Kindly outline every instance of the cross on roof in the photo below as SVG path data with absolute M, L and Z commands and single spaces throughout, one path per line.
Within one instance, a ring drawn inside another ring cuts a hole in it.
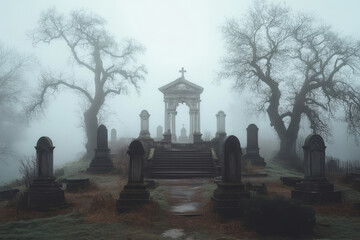
M 182 78 L 184 78 L 184 73 L 187 71 L 183 69 L 185 68 L 183 66 L 182 68 L 179 72 L 182 74 Z

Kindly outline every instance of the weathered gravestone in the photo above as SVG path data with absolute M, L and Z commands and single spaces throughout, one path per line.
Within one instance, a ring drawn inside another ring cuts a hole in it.
M 97 130 L 97 147 L 95 150 L 95 157 L 93 158 L 87 171 L 91 173 L 104 173 L 112 171 L 114 168 L 112 161 L 110 157 L 110 150 L 108 147 L 108 140 L 107 129 L 104 125 L 100 125 Z
M 111 136 L 110 141 L 113 145 L 117 140 L 117 133 L 116 129 L 113 128 L 111 131 Z
M 219 158 L 217 162 L 216 161 L 217 169 L 217 175 L 220 176 L 221 174 L 221 170 L 223 163 L 223 155 L 224 157 L 223 150 L 223 145 L 226 138 L 225 123 L 225 119 L 226 115 L 223 111 L 219 111 L 216 115 L 217 121 L 217 130 L 215 138 L 214 137 L 211 141 L 211 143 Z
M 160 124 L 157 128 L 157 134 L 155 140 L 157 141 L 161 141 L 163 133 L 163 128 Z
M 64 191 L 60 188 L 59 184 L 55 182 L 55 178 L 53 175 L 53 153 L 54 147 L 52 142 L 49 137 L 41 137 L 38 141 L 36 147 L 36 162 L 35 177 L 32 183 L 30 184 L 28 192 L 28 203 L 30 208 L 39 209 L 48 209 L 50 208 L 66 206 Z
M 224 160 L 222 170 L 222 181 L 217 183 L 217 189 L 215 189 L 213 194 L 212 199 L 214 206 L 215 211 L 222 215 L 227 216 L 234 216 L 241 215 L 243 210 L 242 202 L 250 197 L 250 194 L 245 188 L 241 181 L 241 157 L 242 153 L 241 150 L 240 143 L 237 137 L 231 135 L 225 140 L 224 147 Z
M 247 142 L 246 153 L 244 157 L 245 160 L 256 166 L 265 166 L 266 164 L 264 160 L 265 159 L 261 157 L 259 153 L 258 138 L 258 127 L 254 124 L 250 124 L 247 129 Z
M 140 126 L 141 132 L 140 130 L 139 138 L 150 138 L 149 125 L 149 119 L 150 115 L 147 110 L 142 110 L 139 116 L 140 116 Z
M 124 187 L 120 194 L 119 198 L 117 202 L 117 209 L 119 213 L 131 210 L 139 207 L 149 202 L 149 198 L 150 194 L 144 182 L 143 171 L 143 167 L 144 157 L 145 151 L 142 144 L 139 140 L 134 140 L 129 147 L 128 153 L 130 156 L 130 164 L 128 182 Z
M 294 199 L 300 200 L 309 203 L 336 203 L 341 202 L 342 198 L 342 193 L 339 191 L 334 192 L 334 185 L 328 182 L 325 176 L 325 150 L 326 146 L 321 136 L 317 134 L 310 134 L 306 139 L 303 147 L 304 155 L 304 181 L 296 185 L 295 190 L 292 191 L 291 196 Z

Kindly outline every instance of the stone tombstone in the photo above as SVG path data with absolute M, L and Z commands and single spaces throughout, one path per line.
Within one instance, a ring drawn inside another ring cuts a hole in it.
M 188 143 L 189 141 L 189 139 L 186 133 L 186 128 L 183 126 L 181 130 L 181 133 L 178 139 L 178 142 L 181 143 Z
M 229 217 L 240 216 L 243 214 L 245 200 L 250 199 L 250 194 L 241 181 L 241 157 L 242 153 L 240 143 L 237 137 L 232 135 L 227 137 L 224 144 L 224 160 L 222 170 L 223 174 L 222 177 L 222 181 L 217 182 L 217 188 L 213 191 L 212 201 L 214 206 L 214 210 L 221 215 L 225 217 Z
M 38 141 L 36 147 L 35 145 L 36 153 L 36 177 L 39 178 L 49 178 L 53 177 L 53 151 L 55 147 L 54 147 L 52 142 L 50 138 L 48 137 L 42 136 Z
M 104 173 L 112 171 L 114 168 L 110 155 L 110 151 L 111 151 L 108 147 L 108 139 L 107 128 L 103 125 L 102 124 L 98 127 L 97 132 L 97 147 L 95 150 L 95 155 L 90 164 L 88 170 L 87 168 L 87 172 L 94 173 Z
M 328 182 L 325 176 L 325 151 L 326 147 L 323 139 L 320 135 L 316 134 L 310 134 L 306 139 L 303 147 L 304 157 L 304 178 L 302 182 L 296 184 L 295 189 L 291 193 L 291 198 L 302 201 L 312 204 L 341 203 L 342 199 L 342 191 L 334 191 L 334 184 Z
M 216 134 L 217 136 L 221 134 L 226 134 L 225 129 L 225 119 L 226 115 L 223 111 L 219 111 L 216 115 L 217 119 L 217 130 Z
M 247 142 L 246 153 L 244 157 L 244 160 L 249 161 L 252 165 L 256 165 L 265 166 L 266 164 L 264 160 L 265 159 L 261 157 L 259 153 L 258 138 L 258 127 L 254 124 L 250 124 L 247 128 Z
M 135 140 L 131 142 L 128 151 L 130 158 L 129 175 L 128 182 L 120 193 L 116 206 L 119 213 L 125 212 L 130 210 L 135 209 L 149 202 L 150 193 L 149 192 L 146 185 L 144 184 L 143 171 L 143 163 L 145 152 L 144 148 L 140 140 Z
M 97 148 L 101 149 L 105 149 L 108 148 L 108 135 L 107 128 L 102 124 L 98 127 L 97 132 Z
M 163 133 L 163 128 L 160 124 L 157 128 L 157 133 L 156 140 L 159 141 L 162 139 Z
M 258 144 L 258 127 L 254 124 L 250 124 L 247 128 L 247 152 L 256 151 L 257 153 L 259 149 Z
M 143 183 L 143 163 L 144 159 L 145 151 L 142 144 L 139 140 L 134 140 L 130 145 L 128 151 L 129 157 L 130 155 L 130 169 L 129 174 L 128 183 Z
M 317 134 L 310 134 L 306 139 L 303 147 L 304 157 L 304 178 L 307 179 L 314 179 L 325 178 L 325 151 L 326 147 L 324 142 L 321 136 Z
M 28 203 L 29 207 L 33 209 L 46 210 L 53 208 L 62 207 L 67 206 L 65 198 L 64 192 L 56 181 L 53 172 L 53 153 L 54 147 L 52 142 L 49 137 L 43 136 L 38 141 L 35 147 L 36 151 L 36 173 L 35 177 L 33 181 L 30 185 L 28 191 Z
M 109 140 L 113 143 L 115 143 L 117 140 L 117 133 L 116 129 L 113 128 L 111 131 L 111 140 Z
M 236 137 L 232 135 L 225 140 L 224 147 L 224 152 L 223 181 L 226 182 L 241 182 L 241 159 L 242 153 L 240 143 L 237 137 Z
M 150 138 L 149 125 L 149 119 L 150 115 L 147 110 L 142 110 L 139 116 L 140 116 L 140 126 L 141 132 L 140 130 L 139 138 Z

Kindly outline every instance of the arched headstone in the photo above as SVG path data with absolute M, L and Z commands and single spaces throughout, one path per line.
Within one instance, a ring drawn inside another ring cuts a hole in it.
M 224 156 L 223 177 L 223 182 L 232 182 L 236 183 L 236 182 L 240 183 L 241 181 L 241 157 L 242 155 L 240 143 L 237 137 L 236 137 L 232 135 L 225 140 L 224 147 Z
M 334 185 L 328 182 L 325 176 L 325 151 L 326 147 L 323 139 L 320 135 L 316 134 L 310 134 L 306 139 L 303 147 L 304 157 L 304 178 L 303 182 L 299 183 L 295 186 L 295 190 L 291 191 L 291 198 L 313 204 L 332 203 L 337 203 L 341 202 L 342 198 L 342 193 L 339 191 L 334 191 Z
M 143 163 L 144 159 L 145 151 L 142 144 L 139 140 L 135 140 L 130 144 L 129 148 L 128 153 L 130 157 L 130 167 L 128 183 L 143 183 Z
M 52 142 L 49 137 L 43 136 L 38 141 L 35 147 L 36 151 L 36 175 L 32 183 L 30 184 L 28 192 L 28 203 L 30 208 L 43 210 L 56 207 L 61 207 L 66 206 L 64 191 L 60 187 L 56 181 L 53 172 L 53 153 L 54 147 Z
M 100 149 L 107 149 L 108 147 L 108 132 L 106 127 L 102 124 L 98 127 L 97 132 L 97 148 Z
M 111 140 L 109 140 L 113 143 L 115 143 L 117 140 L 117 133 L 116 129 L 113 128 L 111 131 Z
M 53 177 L 53 151 L 55 147 L 54 147 L 52 142 L 50 138 L 44 136 L 39 139 L 35 148 L 36 150 L 36 177 L 39 178 L 48 178 Z
M 142 110 L 139 116 L 140 116 L 140 131 L 139 138 L 150 138 L 149 125 L 149 119 L 150 115 L 147 110 Z
M 225 140 L 224 145 L 224 155 L 223 170 L 222 181 L 217 183 L 217 187 L 214 191 L 212 198 L 214 205 L 215 211 L 224 216 L 238 216 L 242 214 L 244 205 L 243 206 L 243 201 L 250 198 L 250 193 L 246 190 L 244 186 L 241 182 L 241 148 L 240 143 L 237 137 L 231 135 Z
M 317 134 L 310 134 L 306 139 L 303 147 L 304 157 L 304 177 L 308 179 L 314 179 L 325 178 L 325 151 L 326 147 L 324 142 L 321 136 Z

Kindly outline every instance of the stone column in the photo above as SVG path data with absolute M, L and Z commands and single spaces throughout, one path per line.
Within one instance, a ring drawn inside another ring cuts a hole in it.
M 197 117 L 198 125 L 198 132 L 200 133 L 201 132 L 200 125 L 200 100 L 198 103 L 198 119 Z
M 165 101 L 165 132 L 167 132 L 170 128 L 170 120 L 168 106 L 168 101 Z
M 171 116 L 172 122 L 171 126 L 172 130 L 171 129 L 172 133 L 172 142 L 176 142 L 176 117 L 177 113 L 178 112 L 174 111 L 172 113 L 171 111 Z
M 189 111 L 190 127 L 189 138 L 190 142 L 193 142 L 193 134 L 195 130 L 194 125 L 194 111 L 192 110 Z

